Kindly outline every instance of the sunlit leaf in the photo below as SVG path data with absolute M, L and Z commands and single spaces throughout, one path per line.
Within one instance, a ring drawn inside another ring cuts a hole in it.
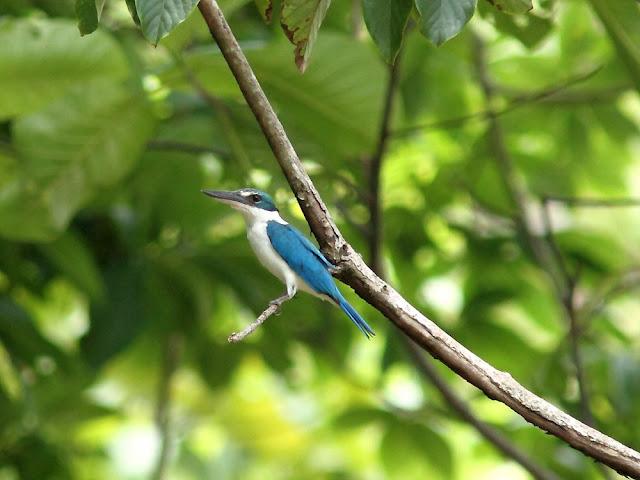
M 331 3 L 331 0 L 283 0 L 282 5 L 282 13 L 280 18 L 281 24 L 290 41 L 296 46 L 295 51 L 295 63 L 300 71 L 304 72 L 309 64 L 310 55 L 315 43 L 322 22 Z
M 15 122 L 13 130 L 16 149 L 22 161 L 14 169 L 13 187 L 5 190 L 5 197 L 0 199 L 0 232 L 7 236 L 35 240 L 49 239 L 64 229 L 75 212 L 103 189 L 112 186 L 131 170 L 144 146 L 153 126 L 153 117 L 145 100 L 137 91 L 112 83 L 101 82 L 85 85 L 41 111 L 21 118 Z M 27 212 L 39 213 L 36 217 L 27 216 Z
M 55 20 L 28 20 L 6 20 L 0 23 L 0 119 L 34 111 L 67 92 L 73 85 L 86 83 L 100 79 L 110 79 L 114 81 L 124 78 L 128 71 L 124 55 L 110 36 L 102 32 L 79 39 L 76 26 L 71 21 Z

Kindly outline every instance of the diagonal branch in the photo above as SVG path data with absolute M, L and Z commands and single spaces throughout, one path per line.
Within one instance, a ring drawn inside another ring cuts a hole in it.
M 526 389 L 505 372 L 499 371 L 457 342 L 405 300 L 399 293 L 372 272 L 342 236 L 297 155 L 273 109 L 267 99 L 215 0 L 200 0 L 199 9 L 231 70 L 249 106 L 253 112 L 284 174 L 288 181 L 313 232 L 326 255 L 338 266 L 336 276 L 354 289 L 358 295 L 382 313 L 420 346 L 468 381 L 479 388 L 489 397 L 504 403 L 528 421 L 565 441 L 577 449 L 624 474 L 640 478 L 640 454 L 572 417 Z

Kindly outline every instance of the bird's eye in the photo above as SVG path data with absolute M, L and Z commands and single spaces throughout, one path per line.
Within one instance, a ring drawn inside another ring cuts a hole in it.
M 258 202 L 261 200 L 261 196 L 257 194 L 253 194 L 251 197 L 252 201 L 257 203 Z

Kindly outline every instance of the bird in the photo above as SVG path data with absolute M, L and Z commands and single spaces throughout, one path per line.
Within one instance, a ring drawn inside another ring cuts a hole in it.
M 279 306 L 294 297 L 299 289 L 334 304 L 343 311 L 368 339 L 376 334 L 362 317 L 347 301 L 337 287 L 330 272 L 334 267 L 310 240 L 305 237 L 301 232 L 284 220 L 270 195 L 254 188 L 243 188 L 235 191 L 227 191 L 203 189 L 201 192 L 233 208 L 241 213 L 246 223 L 248 240 L 255 254 L 264 267 L 285 284 L 287 292 L 269 303 Z

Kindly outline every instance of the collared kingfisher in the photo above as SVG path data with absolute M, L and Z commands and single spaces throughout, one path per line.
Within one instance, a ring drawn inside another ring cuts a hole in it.
M 268 270 L 286 285 L 286 293 L 271 302 L 279 306 L 294 296 L 299 289 L 337 305 L 368 338 L 375 335 L 372 329 L 350 304 L 346 300 L 335 284 L 330 272 L 333 266 L 315 246 L 301 233 L 282 218 L 271 197 L 264 192 L 250 187 L 234 191 L 201 190 L 203 193 L 236 209 L 243 215 L 247 228 L 247 237 L 251 246 L 259 260 Z

